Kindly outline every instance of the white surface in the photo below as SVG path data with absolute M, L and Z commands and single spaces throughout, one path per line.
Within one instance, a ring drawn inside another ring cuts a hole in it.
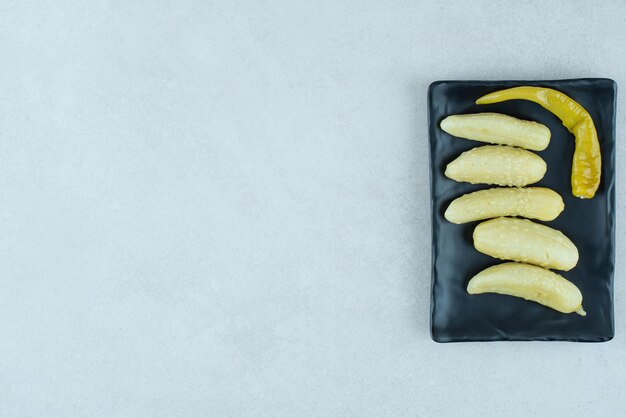
M 0 275 L 0 416 L 15 417 L 72 416 L 183 417 L 200 416 L 617 416 L 625 414 L 626 334 L 624 264 L 624 184 L 618 180 L 618 237 L 616 287 L 616 339 L 606 344 L 539 343 L 435 344 L 429 337 L 430 236 L 426 111 L 426 87 L 436 79 L 541 79 L 604 76 L 626 84 L 625 4 L 617 2 L 469 2 L 464 6 L 413 1 L 366 2 L 102 1 L 1 2 L 0 7 Z M 618 178 L 622 178 L 624 163 L 624 90 L 620 90 L 618 116 Z

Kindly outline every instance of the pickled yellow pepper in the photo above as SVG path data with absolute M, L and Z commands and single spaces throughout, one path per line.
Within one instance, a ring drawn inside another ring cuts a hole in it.
M 481 97 L 475 102 L 479 104 L 488 104 L 517 99 L 527 100 L 537 103 L 557 116 L 563 124 L 575 137 L 575 150 L 573 158 L 571 181 L 573 195 L 582 198 L 593 198 L 599 186 L 601 174 L 601 156 L 598 138 L 594 123 L 590 115 L 581 105 L 565 94 L 553 89 L 541 87 L 522 86 L 496 91 Z

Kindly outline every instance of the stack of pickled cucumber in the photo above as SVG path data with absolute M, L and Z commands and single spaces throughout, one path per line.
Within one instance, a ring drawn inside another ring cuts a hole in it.
M 574 284 L 552 270 L 568 271 L 575 267 L 580 256 L 574 243 L 560 231 L 531 220 L 552 221 L 564 210 L 563 198 L 556 192 L 544 187 L 525 187 L 541 180 L 546 173 L 547 167 L 543 159 L 533 152 L 546 149 L 550 141 L 551 133 L 547 127 L 537 122 L 522 120 L 495 112 L 448 116 L 441 123 L 442 130 L 454 136 L 494 144 L 477 147 L 463 153 L 447 165 L 444 175 L 456 181 L 499 186 L 463 195 L 452 201 L 445 212 L 445 219 L 456 224 L 484 220 L 474 229 L 473 238 L 475 248 L 482 253 L 508 262 L 490 267 L 474 276 L 468 283 L 467 290 L 469 294 L 496 293 L 519 297 L 539 303 L 564 313 L 586 314 L 582 306 L 582 294 Z M 514 99 L 532 100 L 555 114 L 576 138 L 576 151 L 573 158 L 572 183 L 573 195 L 583 198 L 592 198 L 598 188 L 600 177 L 600 151 L 593 121 L 584 108 L 563 93 L 550 89 L 538 87 L 519 87 L 491 93 L 477 100 L 478 104 L 492 103 Z

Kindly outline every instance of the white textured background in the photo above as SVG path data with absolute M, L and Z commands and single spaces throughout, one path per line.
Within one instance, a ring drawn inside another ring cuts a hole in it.
M 624 133 L 623 88 L 618 98 L 618 236 L 616 286 L 616 339 L 606 344 L 539 343 L 435 344 L 429 335 L 430 237 L 426 110 L 426 86 L 438 79 L 542 79 L 602 76 L 626 86 L 626 6 L 623 2 L 543 1 L 490 2 L 348 1 L 20 1 L 0 1 L 0 417 L 388 416 L 618 416 L 626 414 L 626 338 L 624 262 Z

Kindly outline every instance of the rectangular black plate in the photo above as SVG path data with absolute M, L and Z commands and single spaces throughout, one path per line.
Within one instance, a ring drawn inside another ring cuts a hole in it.
M 432 84 L 428 92 L 429 126 L 431 162 L 432 226 L 433 249 L 432 262 L 431 333 L 433 340 L 441 342 L 514 340 L 558 340 L 588 342 L 608 341 L 614 336 L 613 297 L 615 205 L 615 117 L 616 83 L 609 79 L 575 79 L 550 81 L 439 81 Z M 560 230 L 577 245 L 580 255 L 579 264 L 569 272 L 558 272 L 580 288 L 587 317 L 560 313 L 536 303 L 509 296 L 494 294 L 468 295 L 466 285 L 471 277 L 486 268 L 502 262 L 478 252 L 473 246 L 472 233 L 478 222 L 456 225 L 445 220 L 443 214 L 448 204 L 458 196 L 491 186 L 458 183 L 445 177 L 443 173 L 446 165 L 464 151 L 485 144 L 451 136 L 440 129 L 439 122 L 449 114 L 496 112 L 542 123 L 551 129 L 552 136 L 548 149 L 537 153 L 546 161 L 548 168 L 545 177 L 533 186 L 550 187 L 564 198 L 565 210 L 555 220 L 544 224 Z M 486 93 L 519 85 L 544 86 L 564 92 L 583 106 L 593 118 L 599 137 L 602 155 L 602 174 L 600 186 L 594 199 L 584 200 L 574 197 L 571 192 L 570 179 L 574 139 L 557 117 L 537 104 L 527 101 L 515 100 L 489 105 L 476 105 L 475 100 Z

